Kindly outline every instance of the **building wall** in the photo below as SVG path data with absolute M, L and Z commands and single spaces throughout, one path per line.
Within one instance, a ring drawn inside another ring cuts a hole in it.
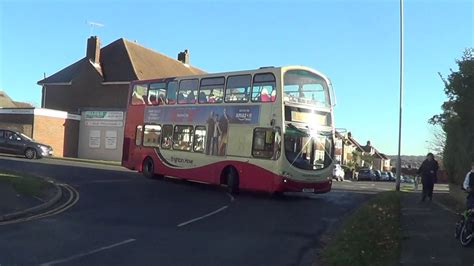
M 33 129 L 33 114 L 0 114 L 0 128 L 5 129 L 7 129 L 20 132 L 30 137 L 32 137 Z
M 373 165 L 372 169 L 374 170 L 378 170 L 382 171 L 383 169 L 383 167 L 382 160 L 378 158 L 374 158 L 373 163 Z
M 40 115 L 35 115 L 34 120 L 33 138 L 39 142 L 52 146 L 54 152 L 54 156 L 63 157 L 77 157 L 78 136 L 79 126 L 79 121 L 63 118 L 51 117 Z
M 102 85 L 102 78 L 93 66 L 85 64 L 85 65 L 79 74 L 71 83 L 71 85 L 45 85 L 46 90 L 45 103 L 44 109 L 45 108 L 60 110 L 72 113 L 79 113 L 80 109 L 89 108 L 118 108 L 125 109 L 127 105 L 129 84 Z
M 79 137 L 79 145 L 78 158 L 113 161 L 121 161 L 122 155 L 124 132 L 125 112 L 122 110 L 90 109 L 81 113 L 81 121 Z M 95 117 L 89 114 L 94 113 L 98 114 L 103 112 L 117 114 L 121 113 L 121 116 L 110 117 L 99 117 L 99 115 Z

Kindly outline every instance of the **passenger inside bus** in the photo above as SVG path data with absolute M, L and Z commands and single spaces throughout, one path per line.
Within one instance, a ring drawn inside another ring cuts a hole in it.
M 149 101 L 152 105 L 156 105 L 158 104 L 158 100 L 157 100 L 155 95 L 150 95 L 149 100 Z
M 261 90 L 260 99 L 262 102 L 267 102 L 271 101 L 271 99 L 267 89 L 265 88 L 264 88 Z
M 132 94 L 132 104 L 135 105 L 145 104 L 145 101 L 142 96 L 138 95 L 138 92 L 137 94 L 135 90 Z
M 207 103 L 207 99 L 206 95 L 202 90 L 199 94 L 199 103 Z
M 180 92 L 178 95 L 177 100 L 179 104 L 187 103 L 186 102 L 186 100 L 184 94 Z
M 276 90 L 274 90 L 276 89 L 272 90 L 270 99 L 272 100 L 270 101 L 274 102 L 276 99 Z
M 216 98 L 214 94 L 211 92 L 211 94 L 209 96 L 209 103 L 215 103 L 216 102 Z
M 193 91 L 192 91 L 188 94 L 187 99 L 187 103 L 194 103 L 196 102 L 196 98 Z

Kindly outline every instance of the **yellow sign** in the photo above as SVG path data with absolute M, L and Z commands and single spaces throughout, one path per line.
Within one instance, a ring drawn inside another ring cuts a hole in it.
M 291 114 L 291 120 L 297 122 L 302 122 L 306 123 L 310 122 L 314 123 L 315 122 L 319 125 L 327 126 L 327 119 L 326 115 L 314 113 L 292 111 Z

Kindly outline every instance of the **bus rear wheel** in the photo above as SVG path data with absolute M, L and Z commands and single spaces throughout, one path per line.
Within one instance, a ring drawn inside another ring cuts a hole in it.
M 155 178 L 154 167 L 154 163 L 152 159 L 148 157 L 143 161 L 142 170 L 142 172 L 145 177 L 151 179 Z
M 226 177 L 227 189 L 228 193 L 233 194 L 238 194 L 239 192 L 239 179 L 238 174 L 234 167 L 231 167 L 226 170 Z

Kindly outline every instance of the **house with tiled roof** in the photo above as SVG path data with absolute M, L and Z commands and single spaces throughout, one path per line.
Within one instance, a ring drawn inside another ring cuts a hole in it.
M 186 50 L 179 55 L 177 60 L 128 40 L 122 38 L 115 41 L 102 48 L 98 36 L 93 36 L 88 39 L 85 57 L 77 61 L 54 74 L 37 82 L 43 87 L 42 107 L 76 113 L 88 108 L 112 108 L 125 109 L 128 98 L 128 88 L 130 81 L 157 78 L 199 74 L 206 72 L 189 64 L 189 52 Z
M 372 145 L 370 141 L 367 141 L 367 143 L 364 147 L 363 145 L 362 148 L 365 154 L 370 156 L 373 158 L 372 165 L 372 169 L 376 170 L 385 171 L 389 171 L 390 169 L 390 159 L 385 155 L 381 153 L 374 147 Z
M 345 135 L 336 132 L 336 140 L 342 140 L 342 149 L 341 153 L 342 157 L 340 160 L 343 165 L 351 165 L 351 163 L 353 167 L 370 167 L 375 170 L 388 171 L 390 170 L 390 160 L 385 154 L 381 153 L 375 148 L 371 144 L 369 140 L 365 146 L 364 146 L 359 143 L 353 136 L 351 132 L 349 132 Z
M 29 108 L 33 107 L 32 105 L 28 103 L 15 101 L 10 98 L 5 91 L 1 90 L 0 91 L 0 108 Z

